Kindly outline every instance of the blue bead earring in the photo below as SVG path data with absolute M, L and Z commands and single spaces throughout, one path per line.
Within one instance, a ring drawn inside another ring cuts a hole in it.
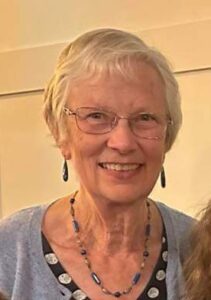
M 164 167 L 162 167 L 160 175 L 161 187 L 164 188 L 166 187 L 166 179 Z
M 68 167 L 67 162 L 65 159 L 64 162 L 62 171 L 62 175 L 63 179 L 65 182 L 68 181 L 69 176 L 68 173 Z

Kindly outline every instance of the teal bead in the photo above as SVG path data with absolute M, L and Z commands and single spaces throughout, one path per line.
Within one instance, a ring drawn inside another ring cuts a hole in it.
M 135 274 L 132 280 L 132 284 L 134 285 L 137 284 L 141 277 L 141 273 L 139 272 Z
M 75 232 L 79 232 L 79 225 L 77 221 L 75 220 L 73 220 L 72 223 L 73 223 L 73 227 Z

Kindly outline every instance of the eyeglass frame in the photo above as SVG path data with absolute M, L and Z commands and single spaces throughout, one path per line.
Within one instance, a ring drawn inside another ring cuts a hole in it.
M 95 107 L 79 107 L 74 111 L 71 109 L 65 106 L 63 108 L 63 112 L 68 116 L 75 116 L 75 120 L 78 128 L 83 132 L 88 134 L 99 135 L 105 134 L 111 132 L 118 124 L 119 120 L 123 119 L 128 120 L 128 123 L 130 128 L 134 135 L 135 135 L 141 138 L 145 139 L 154 140 L 158 140 L 162 138 L 160 137 L 142 137 L 135 133 L 131 121 L 132 119 L 129 115 L 128 117 L 120 116 L 116 113 L 112 111 L 101 109 L 103 108 Z M 103 132 L 92 132 L 86 131 L 79 126 L 78 122 L 78 118 L 80 118 L 81 117 L 77 114 L 77 110 L 81 109 L 85 109 L 93 109 L 97 111 L 95 112 L 99 112 L 112 113 L 115 118 L 114 117 L 114 122 L 111 122 L 111 128 Z M 164 128 L 164 132 L 166 130 L 169 125 L 173 126 L 173 121 L 168 117 L 166 115 L 166 128 Z M 135 113 L 131 115 L 134 115 L 149 114 L 149 115 L 158 117 L 155 114 L 145 111 L 135 114 Z M 163 125 L 161 124 L 160 124 L 161 126 Z

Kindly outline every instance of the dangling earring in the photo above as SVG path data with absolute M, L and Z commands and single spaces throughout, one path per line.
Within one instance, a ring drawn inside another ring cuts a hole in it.
M 164 167 L 162 166 L 161 172 L 160 175 L 161 187 L 164 188 L 166 187 L 166 179 Z
M 68 167 L 67 162 L 65 159 L 64 162 L 62 170 L 62 177 L 65 182 L 67 181 L 69 176 L 68 175 Z

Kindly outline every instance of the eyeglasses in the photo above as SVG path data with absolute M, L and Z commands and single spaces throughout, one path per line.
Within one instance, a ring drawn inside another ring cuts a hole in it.
M 120 116 L 115 113 L 110 111 L 106 111 L 99 108 L 93 107 L 79 107 L 74 111 L 64 106 L 63 110 L 66 115 L 75 117 L 76 123 L 79 129 L 84 132 L 90 134 L 102 134 L 109 133 L 118 123 L 119 119 L 124 119 L 128 120 L 129 125 L 132 132 L 137 136 L 141 138 L 148 139 L 152 139 L 156 140 L 161 139 L 165 136 L 166 130 L 168 125 L 172 125 L 172 121 L 164 115 L 158 115 L 147 112 L 134 113 L 127 117 Z

